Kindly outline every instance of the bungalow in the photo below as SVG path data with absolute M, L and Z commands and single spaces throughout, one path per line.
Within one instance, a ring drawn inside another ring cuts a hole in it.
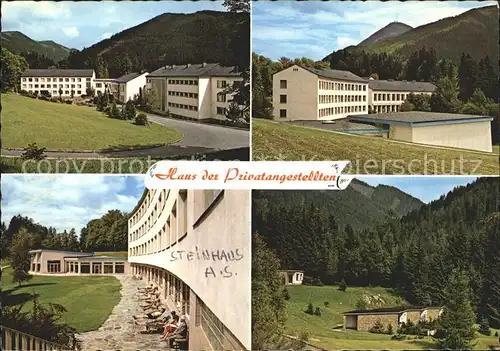
M 428 321 L 437 319 L 443 310 L 442 307 L 429 307 L 407 306 L 397 306 L 399 307 L 380 308 L 368 310 L 357 310 L 346 312 L 344 314 L 344 329 L 352 329 L 360 331 L 369 331 L 379 321 L 385 326 L 390 324 L 395 331 L 401 324 L 411 322 L 416 323 L 420 321 Z
M 391 139 L 424 144 L 482 151 L 487 152 L 492 152 L 491 122 L 494 118 L 487 116 L 469 115 L 450 113 L 439 113 L 416 111 L 408 112 L 395 112 L 371 114 L 353 115 L 349 116 L 349 121 L 372 124 L 373 125 L 383 126 L 389 130 L 388 137 Z

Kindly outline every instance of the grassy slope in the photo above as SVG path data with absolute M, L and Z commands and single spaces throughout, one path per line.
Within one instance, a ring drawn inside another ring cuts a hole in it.
M 344 135 L 320 130 L 315 130 L 289 124 L 277 123 L 259 119 L 252 119 L 252 147 L 253 159 L 257 161 L 288 160 L 351 160 L 351 166 L 350 173 L 361 174 L 432 174 L 486 174 L 497 175 L 499 171 L 498 156 L 459 150 L 447 150 L 423 146 L 398 143 L 385 139 L 365 136 Z M 460 158 L 465 160 L 462 173 L 460 169 Z M 480 166 L 475 171 L 476 161 L 482 162 Z
M 325 286 L 321 287 L 305 286 L 288 286 L 288 290 L 291 298 L 286 303 L 287 315 L 286 332 L 291 335 L 298 335 L 300 331 L 307 331 L 309 336 L 309 342 L 314 345 L 331 350 L 336 349 L 420 349 L 431 348 L 435 345 L 432 338 L 416 339 L 401 341 L 390 340 L 391 336 L 354 331 L 345 331 L 341 329 L 332 329 L 343 322 L 342 312 L 355 309 L 357 300 L 364 294 L 374 295 L 379 294 L 384 298 L 388 306 L 396 306 L 404 303 L 401 299 L 393 295 L 387 289 L 379 287 L 364 288 L 356 287 L 348 287 L 346 292 L 339 291 L 337 286 Z M 487 337 L 478 334 L 475 349 L 488 349 L 488 345 L 495 345 L 495 336 Z M 311 316 L 304 312 L 309 301 L 321 308 L 322 316 Z M 329 302 L 329 306 L 325 309 L 324 304 L 325 300 Z
M 24 148 L 30 143 L 36 142 L 39 146 L 43 146 L 50 150 L 97 150 L 110 148 L 117 149 L 122 148 L 173 143 L 179 141 L 183 135 L 175 130 L 166 128 L 157 124 L 152 124 L 148 127 L 138 126 L 129 121 L 112 119 L 90 107 L 54 103 L 30 98 L 14 94 L 2 94 L 2 148 Z
M 99 277 L 93 277 L 89 276 L 79 277 L 67 277 L 35 276 L 28 282 L 17 288 L 17 284 L 12 283 L 12 269 L 8 268 L 2 271 L 2 291 L 14 289 L 7 299 L 2 300 L 3 305 L 17 304 L 26 300 L 28 294 L 39 293 L 39 302 L 44 303 L 52 302 L 62 304 L 67 310 L 64 316 L 63 320 L 75 328 L 78 333 L 97 329 L 109 316 L 113 308 L 120 301 L 120 293 L 121 283 L 114 277 L 107 276 Z M 28 301 L 23 308 L 28 311 L 32 306 L 32 303 Z

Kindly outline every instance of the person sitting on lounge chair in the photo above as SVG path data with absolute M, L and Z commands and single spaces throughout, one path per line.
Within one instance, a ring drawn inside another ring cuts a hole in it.
M 171 322 L 166 322 L 164 326 L 164 331 L 161 337 L 160 338 L 161 341 L 167 341 L 168 337 L 174 333 L 177 329 L 179 324 L 179 317 L 178 315 L 174 315 Z
M 169 347 L 173 349 L 174 343 L 174 342 L 179 343 L 187 343 L 187 337 L 188 329 L 186 321 L 184 317 L 180 319 L 179 325 L 177 329 L 167 337 L 166 341 L 169 343 Z
M 133 318 L 136 319 L 154 319 L 158 318 L 163 315 L 164 315 L 167 310 L 165 308 L 161 308 L 161 310 L 156 310 L 152 312 L 147 313 L 143 315 L 138 315 L 140 316 L 134 315 Z
M 170 320 L 177 316 L 176 312 L 174 311 L 169 312 L 165 310 L 165 311 L 162 315 L 158 317 L 153 320 L 150 320 L 146 322 L 146 331 L 148 331 L 156 325 L 161 325 L 164 329 L 165 325 L 169 324 Z

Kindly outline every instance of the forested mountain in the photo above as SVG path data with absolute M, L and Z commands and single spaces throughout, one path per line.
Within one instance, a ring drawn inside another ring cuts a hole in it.
M 289 205 L 268 202 L 265 212 L 260 201 L 254 201 L 253 230 L 263 237 L 267 245 L 275 251 L 284 269 L 302 269 L 312 282 L 329 284 L 345 279 L 348 285 L 380 285 L 393 288 L 412 304 L 442 304 L 446 284 L 453 269 L 459 269 L 469 275 L 474 307 L 478 318 L 487 317 L 491 326 L 500 328 L 500 178 L 480 178 L 472 184 L 457 188 L 437 200 L 425 205 L 401 218 L 390 218 L 384 223 L 360 230 L 355 230 L 350 226 L 339 225 L 343 219 L 320 204 L 310 203 Z M 330 197 L 338 199 L 338 208 L 344 203 L 340 199 L 344 191 L 331 191 Z
M 393 22 L 379 30 L 374 33 L 357 45 L 360 46 L 367 46 L 372 45 L 384 39 L 391 38 L 397 36 L 406 32 L 414 28 L 404 23 L 398 22 Z
M 110 210 L 100 218 L 91 220 L 81 231 L 79 239 L 75 229 L 71 229 L 68 233 L 65 229 L 62 233 L 57 233 L 56 229 L 52 227 L 47 227 L 35 222 L 33 219 L 20 215 L 13 216 L 8 225 L 2 222 L 1 228 L 0 247 L 3 258 L 10 254 L 9 250 L 14 236 L 21 232 L 21 228 L 26 229 L 26 234 L 29 238 L 31 249 L 40 249 L 40 248 L 57 250 L 78 251 L 120 251 L 127 250 L 127 224 L 128 214 L 117 210 Z
M 324 209 L 330 214 L 334 216 L 337 224 L 343 227 L 349 225 L 356 229 L 362 229 L 370 227 L 389 218 L 399 218 L 411 211 L 419 208 L 423 205 L 421 201 L 393 187 L 382 185 L 374 187 L 358 180 L 354 179 L 349 187 L 343 191 L 336 192 L 328 191 L 253 191 L 253 200 L 259 211 L 263 211 L 262 215 L 266 216 L 268 211 L 278 205 L 289 209 L 296 207 L 308 208 L 312 205 Z
M 192 14 L 182 14 L 166 13 L 158 16 L 148 21 L 123 31 L 80 51 L 73 51 L 66 61 L 60 64 L 69 68 L 95 68 L 97 75 L 101 77 L 106 76 L 114 77 L 127 73 L 144 69 L 151 71 L 168 64 L 180 64 L 210 62 L 218 62 L 225 65 L 235 65 L 245 68 L 249 66 L 249 37 L 250 27 L 249 14 L 241 12 L 200 11 Z
M 1 38 L 2 46 L 10 51 L 10 52 L 18 54 L 25 53 L 34 53 L 46 56 L 54 62 L 56 63 L 61 60 L 66 59 L 70 53 L 71 49 L 50 40 L 42 41 L 35 41 L 19 31 L 6 31 L 1 33 Z
M 494 62 L 498 61 L 499 54 L 498 49 L 498 36 L 499 26 L 497 6 L 487 6 L 470 10 L 457 16 L 444 18 L 438 21 L 414 28 L 394 36 L 390 36 L 374 42 L 370 37 L 358 45 L 345 48 L 350 51 L 357 52 L 364 51 L 372 53 L 382 53 L 398 54 L 403 60 L 407 59 L 415 52 L 424 47 L 435 49 L 438 58 L 450 58 L 458 65 L 462 52 L 469 53 L 476 62 L 487 55 Z M 330 61 L 330 54 L 323 60 Z

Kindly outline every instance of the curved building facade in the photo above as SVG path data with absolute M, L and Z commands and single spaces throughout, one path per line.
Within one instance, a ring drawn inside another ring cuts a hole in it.
M 199 190 L 165 189 L 163 190 L 146 190 L 141 199 L 129 218 L 128 229 L 129 240 L 128 247 L 132 274 L 139 276 L 159 287 L 166 307 L 188 317 L 189 333 L 189 350 L 249 350 L 251 346 L 251 275 L 250 192 L 246 190 Z

